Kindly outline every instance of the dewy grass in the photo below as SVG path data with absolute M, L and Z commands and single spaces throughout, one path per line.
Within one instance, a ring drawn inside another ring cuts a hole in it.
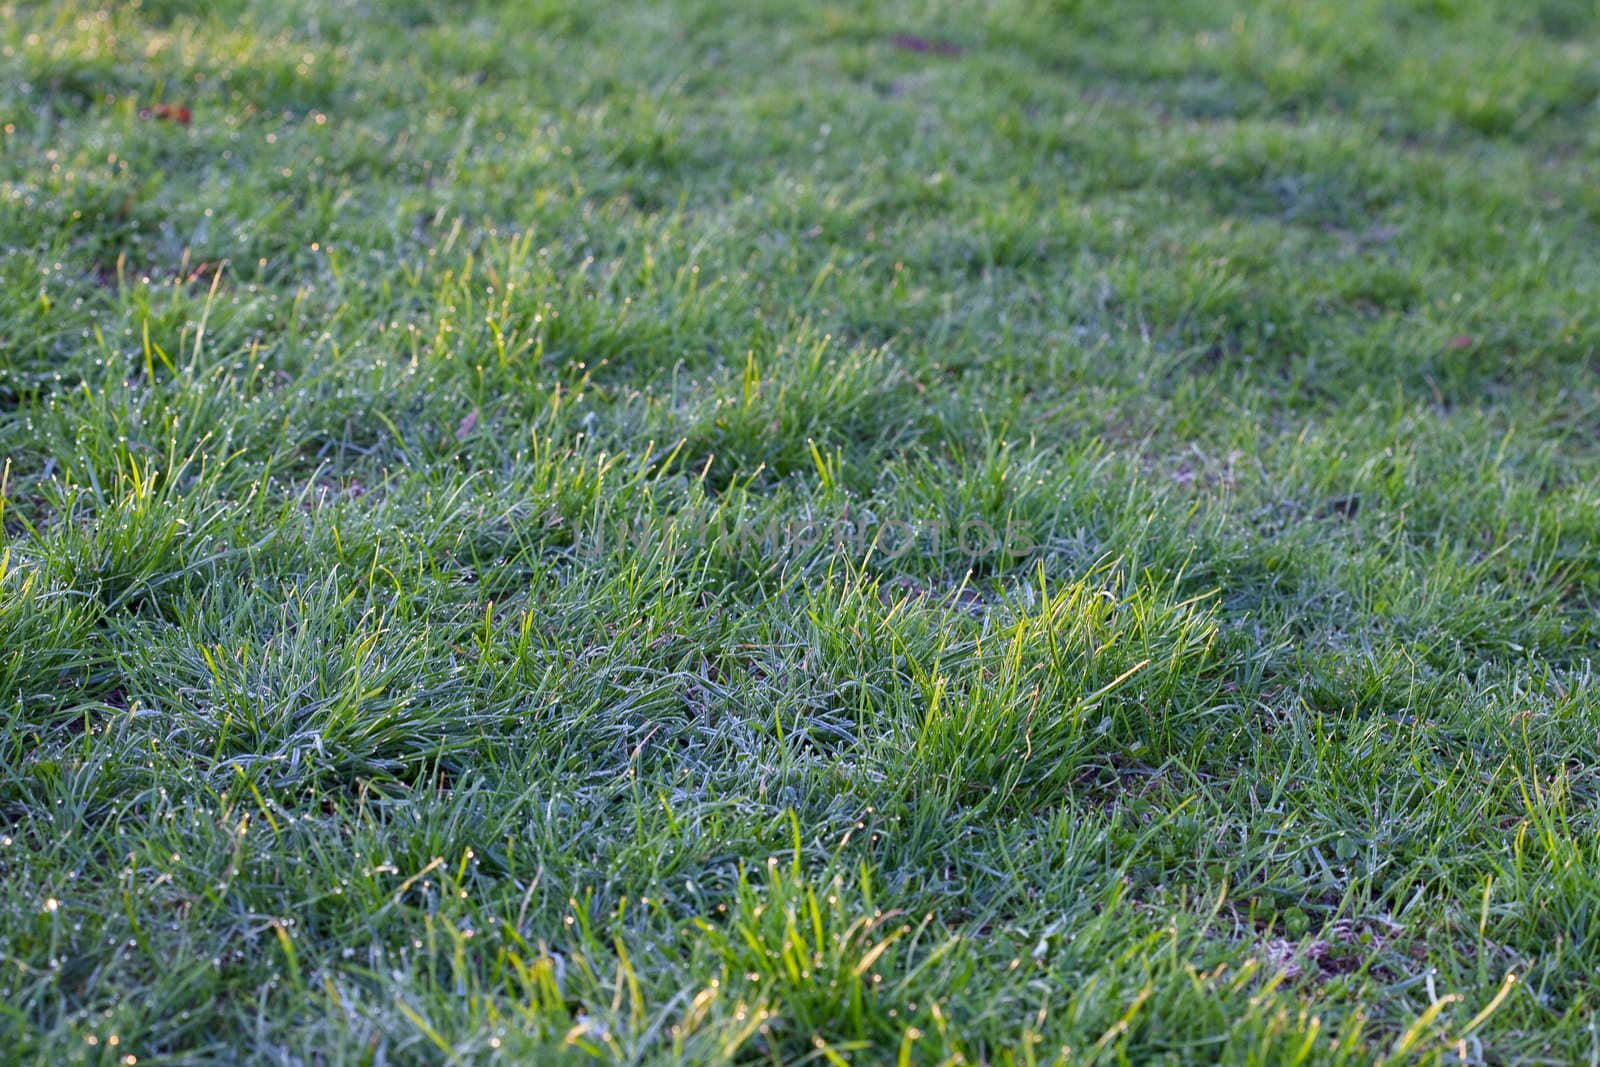
M 1600 15 L 1588 0 L 943 4 L 174 2 L 60 3 L 0 3 L 0 1044 L 16 1063 L 1543 1063 L 1591 1060 L 1600 1023 L 1600 624 Z

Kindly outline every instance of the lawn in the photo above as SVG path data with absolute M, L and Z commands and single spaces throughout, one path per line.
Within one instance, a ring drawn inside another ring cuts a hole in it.
M 0 1049 L 16 1064 L 855 1063 L 1570 1063 L 1600 1058 L 1600 9 L 1590 0 L 990 0 L 980 3 L 251 0 L 0 3 Z

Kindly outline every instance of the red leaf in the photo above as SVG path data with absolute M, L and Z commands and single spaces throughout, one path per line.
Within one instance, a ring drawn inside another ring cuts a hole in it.
M 190 108 L 186 106 L 161 103 L 152 108 L 140 109 L 139 117 L 146 119 L 152 118 L 167 121 L 172 121 L 185 126 L 189 125 L 192 119 L 192 113 Z

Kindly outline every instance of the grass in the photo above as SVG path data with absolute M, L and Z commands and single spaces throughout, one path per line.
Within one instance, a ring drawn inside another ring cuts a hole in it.
M 1566 1063 L 1600 1056 L 1600 707 L 1594 671 L 1600 635 L 1600 11 L 1588 0 L 1367 0 L 801 4 L 152 1 L 101 7 L 65 1 L 0 5 L 0 1043 L 18 1063 L 856 1062 L 947 1063 Z

